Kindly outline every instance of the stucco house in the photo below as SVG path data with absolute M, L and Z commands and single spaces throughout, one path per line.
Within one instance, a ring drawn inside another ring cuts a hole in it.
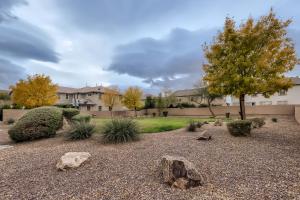
M 196 106 L 200 104 L 201 103 L 205 104 L 208 102 L 204 101 L 201 102 L 201 98 L 199 95 L 199 89 L 185 89 L 183 90 L 178 90 L 173 93 L 173 94 L 176 98 L 177 103 L 186 103 L 193 104 Z M 226 104 L 225 98 L 217 98 L 211 103 L 214 105 L 221 105 L 225 106 Z
M 109 89 L 102 86 L 98 86 L 94 87 L 73 88 L 67 87 L 59 87 L 58 92 L 58 100 L 57 104 L 71 104 L 74 106 L 79 107 L 80 110 L 85 111 L 107 111 L 110 109 L 106 106 L 105 106 L 102 100 L 102 95 Z M 115 106 L 113 110 L 117 111 L 124 110 L 126 109 L 120 104 Z
M 287 90 L 282 90 L 267 98 L 260 94 L 252 95 L 253 96 L 247 95 L 245 97 L 245 104 L 249 106 L 262 105 L 288 105 L 286 104 L 295 105 L 300 105 L 300 78 L 298 77 L 293 77 L 290 79 L 292 79 L 294 86 L 286 91 Z M 239 105 L 239 99 L 237 98 L 232 98 L 232 105 Z

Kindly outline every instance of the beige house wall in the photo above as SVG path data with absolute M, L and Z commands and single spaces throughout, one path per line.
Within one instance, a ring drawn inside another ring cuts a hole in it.
M 30 110 L 16 109 L 4 109 L 3 112 L 3 120 L 5 123 L 8 119 L 12 119 L 17 120 L 23 116 L 23 115 L 29 111 Z
M 252 102 L 255 102 L 255 105 L 262 105 L 264 102 L 264 104 L 277 105 L 287 104 L 292 105 L 300 105 L 300 85 L 295 85 L 295 86 L 291 88 L 288 90 L 286 95 L 279 95 L 279 93 L 276 93 L 269 98 L 266 98 L 259 94 L 256 96 L 255 97 L 253 96 L 246 95 L 245 100 L 246 105 L 251 105 Z M 233 98 L 233 102 L 232 100 L 233 105 L 237 105 L 240 103 L 239 102 L 238 98 Z
M 186 103 L 195 104 L 193 105 L 198 106 L 201 100 L 200 101 L 200 97 L 194 96 L 179 96 L 181 97 L 176 97 L 177 103 Z M 219 99 L 215 99 L 212 103 L 212 104 L 217 105 L 226 105 L 225 98 L 217 98 Z M 204 100 L 200 103 L 204 104 L 207 104 L 207 101 Z

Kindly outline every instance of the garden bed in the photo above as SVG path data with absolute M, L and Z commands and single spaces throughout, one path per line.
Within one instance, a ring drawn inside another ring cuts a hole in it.
M 278 123 L 273 123 L 269 118 L 265 127 L 253 130 L 251 137 L 234 137 L 229 134 L 225 126 L 217 127 L 210 125 L 205 125 L 200 129 L 209 131 L 214 139 L 210 141 L 199 141 L 195 139 L 199 132 L 192 133 L 180 130 L 157 134 L 144 134 L 141 140 L 136 142 L 116 145 L 110 144 L 102 145 L 98 134 L 94 138 L 82 141 L 66 141 L 61 137 L 46 139 L 30 142 L 15 144 L 13 148 L 5 149 L 0 151 L 0 199 L 126 199 L 131 200 L 172 199 L 296 199 L 300 197 L 300 185 L 299 181 L 300 171 L 300 135 L 299 131 L 300 127 L 292 118 L 278 118 Z M 205 185 L 187 190 L 174 189 L 163 183 L 159 166 L 162 156 L 167 154 L 182 156 L 194 163 L 197 168 L 205 177 Z M 85 151 L 90 152 L 92 156 L 89 162 L 79 168 L 63 172 L 56 170 L 55 164 L 63 154 L 70 151 Z

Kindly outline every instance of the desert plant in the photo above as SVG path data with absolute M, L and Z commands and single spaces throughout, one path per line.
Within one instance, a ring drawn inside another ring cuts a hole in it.
M 229 123 L 227 123 L 227 127 L 231 135 L 236 136 L 246 136 L 250 135 L 252 122 L 248 120 L 237 120 Z
M 162 112 L 164 117 L 167 117 L 168 115 L 168 111 L 164 111 Z
M 152 112 L 152 116 L 155 117 L 156 115 L 155 111 L 153 114 Z
M 72 121 L 79 122 L 87 122 L 87 123 L 91 121 L 92 116 L 87 114 L 80 114 L 76 115 L 72 117 Z
M 128 119 L 113 119 L 105 124 L 103 128 L 103 138 L 104 142 L 109 143 L 123 143 L 133 141 L 135 141 L 139 139 L 139 135 L 140 131 L 138 126 L 136 122 L 132 120 Z
M 222 120 L 221 119 L 217 119 L 214 123 L 214 126 L 222 126 L 223 124 Z
M 259 128 L 263 126 L 264 124 L 265 126 L 265 119 L 263 118 L 252 118 L 248 120 L 251 121 L 252 125 L 252 128 Z
M 9 118 L 6 122 L 8 123 L 6 124 L 10 124 L 8 125 L 15 123 L 15 120 L 13 118 Z
M 279 121 L 277 120 L 279 119 L 275 118 L 270 119 L 273 121 L 271 122 L 275 122 L 275 123 Z
M 197 128 L 201 128 L 204 124 L 204 123 L 198 121 L 196 124 Z
M 75 108 L 64 108 L 62 109 L 63 113 L 63 116 L 69 120 L 71 120 L 73 116 L 77 115 L 81 112 L 77 109 Z
M 192 120 L 193 121 L 190 121 L 188 126 L 187 127 L 187 131 L 191 132 L 195 132 L 197 127 L 196 123 Z
M 56 107 L 42 107 L 34 109 L 29 111 L 18 120 L 15 124 L 8 132 L 11 139 L 18 142 L 37 139 L 42 138 L 46 138 L 55 136 L 57 130 L 62 127 L 63 123 L 63 119 L 62 110 Z
M 72 124 L 72 128 L 68 134 L 67 133 L 67 138 L 73 140 L 79 140 L 86 139 L 92 136 L 92 135 L 95 131 L 95 125 L 82 121 L 80 122 L 74 123 Z

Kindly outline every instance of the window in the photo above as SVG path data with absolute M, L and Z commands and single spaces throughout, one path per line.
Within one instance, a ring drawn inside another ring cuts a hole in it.
M 102 111 L 102 106 L 98 106 L 98 111 Z
M 70 98 L 69 97 L 68 93 L 67 95 L 66 93 L 66 99 Z
M 277 101 L 277 104 L 280 105 L 287 105 L 288 103 L 289 102 L 285 100 L 283 101 Z
M 287 90 L 281 90 L 277 93 L 279 93 L 279 96 L 283 96 L 287 95 Z
M 90 111 L 91 107 L 90 105 L 87 105 L 87 111 Z
M 88 96 L 92 96 L 92 93 L 88 93 Z
M 101 100 L 101 94 L 99 94 L 99 100 Z

